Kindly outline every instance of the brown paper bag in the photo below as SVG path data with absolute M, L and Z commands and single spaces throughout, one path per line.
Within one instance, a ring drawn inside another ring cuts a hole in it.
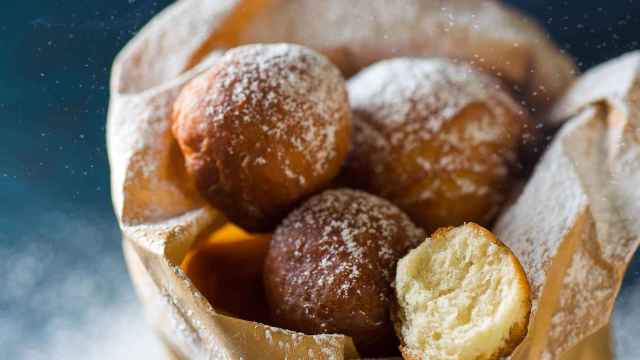
M 184 84 L 212 64 L 225 49 L 244 43 L 290 41 L 310 46 L 327 54 L 348 74 L 377 59 L 401 55 L 433 55 L 463 58 L 494 72 L 520 88 L 524 97 L 543 109 L 565 88 L 573 76 L 571 63 L 557 52 L 538 29 L 519 16 L 492 3 L 475 1 L 453 1 L 443 8 L 440 1 L 406 1 L 404 12 L 385 1 L 345 1 L 182 0 L 170 7 L 149 23 L 118 56 L 113 67 L 107 134 L 114 208 L 123 234 L 123 248 L 131 276 L 150 322 L 175 359 L 346 359 L 359 357 L 350 338 L 338 334 L 311 336 L 225 316 L 212 308 L 178 266 L 200 233 L 213 230 L 225 223 L 222 215 L 203 201 L 186 175 L 181 155 L 171 135 L 168 115 L 174 99 Z
M 551 120 L 558 121 L 570 118 L 560 131 L 542 159 L 517 202 L 500 217 L 495 230 L 497 236 L 514 251 L 522 263 L 531 285 L 534 302 L 528 336 L 512 357 L 531 359 L 552 359 L 575 345 L 607 324 L 627 266 L 640 241 L 640 144 L 640 53 L 635 52 L 608 62 L 588 72 L 581 77 L 554 109 Z

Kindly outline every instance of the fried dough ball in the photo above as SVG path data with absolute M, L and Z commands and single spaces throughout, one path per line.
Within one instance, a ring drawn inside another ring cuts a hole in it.
M 351 336 L 360 353 L 365 356 L 380 356 L 397 354 L 397 341 L 390 318 L 390 304 L 394 294 L 391 285 L 397 260 L 424 239 L 424 233 L 412 223 L 404 213 L 386 200 L 355 190 L 340 189 L 326 191 L 313 197 L 289 215 L 275 231 L 265 260 L 264 283 L 272 320 L 278 326 L 310 334 L 337 333 Z
M 535 132 L 525 112 L 500 86 L 497 80 L 468 66 L 441 59 L 399 58 L 377 63 L 364 70 L 349 81 L 348 90 L 354 115 L 353 146 L 342 177 L 351 186 L 362 188 L 389 200 L 405 211 L 415 223 L 430 232 L 442 226 L 459 225 L 468 220 L 487 224 L 493 219 L 505 199 L 519 164 L 518 157 L 522 148 L 535 143 Z
M 268 318 L 268 314 L 261 276 L 265 257 L 271 236 L 266 234 L 250 234 L 231 224 L 227 224 L 211 234 L 203 242 L 188 253 L 181 265 L 183 270 L 191 280 L 194 285 L 217 311 L 233 316 L 252 321 L 264 321 Z
M 307 48 L 290 44 L 272 44 L 268 45 L 247 45 L 230 50 L 208 71 L 187 84 L 175 102 L 173 112 L 173 133 L 184 155 L 187 171 L 193 176 L 200 191 L 212 205 L 220 210 L 234 223 L 249 231 L 263 231 L 272 229 L 298 201 L 326 186 L 338 172 L 348 152 L 350 143 L 351 117 L 344 80 L 338 69 L 324 57 Z
M 468 223 L 458 227 L 442 228 L 398 262 L 395 284 L 396 299 L 394 317 L 396 332 L 401 339 L 403 357 L 408 360 L 452 359 L 461 360 L 490 360 L 501 359 L 511 354 L 527 333 L 531 303 L 529 284 L 521 264 L 511 251 L 489 231 L 474 223 Z

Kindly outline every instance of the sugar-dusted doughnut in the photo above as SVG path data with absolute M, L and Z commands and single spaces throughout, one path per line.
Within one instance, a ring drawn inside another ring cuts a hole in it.
M 401 259 L 398 263 L 395 284 L 396 299 L 393 318 L 397 334 L 401 339 L 403 357 L 408 360 L 451 359 L 462 360 L 495 360 L 508 356 L 525 337 L 531 308 L 530 289 L 524 270 L 515 255 L 489 231 L 476 224 L 468 223 L 461 226 L 440 229 L 418 247 Z
M 337 333 L 350 335 L 363 356 L 382 356 L 397 353 L 397 341 L 390 318 L 390 306 L 393 294 L 391 285 L 397 260 L 424 239 L 423 232 L 413 224 L 403 212 L 386 200 L 355 190 L 340 189 L 326 191 L 311 198 L 287 217 L 274 233 L 265 262 L 264 279 L 266 295 L 273 321 L 278 326 L 311 334 Z
M 290 44 L 272 44 L 268 45 L 247 45 L 230 50 L 209 70 L 186 85 L 175 102 L 173 114 L 173 133 L 183 152 L 187 170 L 195 179 L 200 192 L 233 222 L 248 230 L 257 231 L 272 229 L 300 199 L 323 188 L 337 173 L 348 151 L 350 142 L 351 118 L 344 81 L 338 69 L 324 57 L 307 48 Z
M 514 175 L 520 166 L 519 153 L 522 149 L 535 144 L 535 130 L 526 113 L 501 87 L 499 82 L 467 65 L 442 59 L 398 58 L 377 63 L 365 69 L 347 83 L 354 116 L 354 146 L 345 167 L 343 179 L 353 186 L 362 188 L 389 200 L 405 211 L 415 223 L 430 232 L 442 226 L 459 225 L 468 220 L 486 224 L 491 221 L 505 199 Z

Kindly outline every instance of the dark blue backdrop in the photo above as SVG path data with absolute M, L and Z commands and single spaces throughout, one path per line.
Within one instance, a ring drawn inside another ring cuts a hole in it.
M 117 52 L 148 19 L 172 1 L 130 0 L 71 1 L 67 0 L 3 1 L 0 14 L 0 282 L 0 358 L 26 357 L 25 347 L 37 348 L 44 337 L 55 333 L 56 325 L 51 324 L 53 318 L 72 324 L 86 315 L 86 308 L 107 308 L 114 302 L 133 301 L 120 253 L 120 240 L 110 203 L 108 170 L 104 137 L 110 64 Z M 582 70 L 627 51 L 640 48 L 640 0 L 592 1 L 523 0 L 510 1 L 538 18 L 562 47 L 575 56 Z M 626 280 L 627 286 L 640 268 L 637 257 Z M 78 279 L 87 283 L 77 286 Z

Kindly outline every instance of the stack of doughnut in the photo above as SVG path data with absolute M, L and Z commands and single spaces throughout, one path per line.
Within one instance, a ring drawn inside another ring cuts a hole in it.
M 172 131 L 183 154 L 186 168 L 205 200 L 225 214 L 229 222 L 249 232 L 222 230 L 205 245 L 192 250 L 182 267 L 215 307 L 227 308 L 230 314 L 310 334 L 340 333 L 351 337 L 362 356 L 391 356 L 399 354 L 412 359 L 491 359 L 509 354 L 525 335 L 530 305 L 527 281 L 517 260 L 484 226 L 490 226 L 523 169 L 523 159 L 538 143 L 538 134 L 526 112 L 493 76 L 462 62 L 440 58 L 397 58 L 372 64 L 347 81 L 333 63 L 311 49 L 291 44 L 256 44 L 230 49 L 213 67 L 186 85 L 174 104 Z M 229 264 L 245 275 L 235 277 L 231 295 L 219 284 L 222 263 Z M 247 298 L 266 298 L 267 317 L 246 309 Z M 230 244 L 240 249 L 241 256 L 226 255 Z M 224 239 L 226 246 L 216 245 L 216 239 Z M 429 239 L 424 236 L 443 226 Z M 208 266 L 206 258 L 216 263 Z

